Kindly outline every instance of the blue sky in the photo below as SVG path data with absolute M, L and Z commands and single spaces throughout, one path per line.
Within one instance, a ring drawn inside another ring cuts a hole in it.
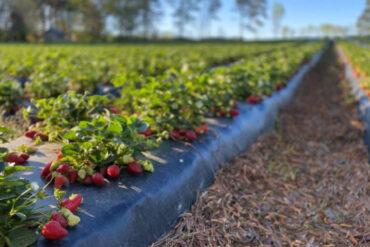
M 366 5 L 366 0 L 280 0 L 276 1 L 272 0 L 268 0 L 268 13 L 269 17 L 264 21 L 264 26 L 259 31 L 257 36 L 250 33 L 245 33 L 244 38 L 272 38 L 272 22 L 270 17 L 273 4 L 276 2 L 283 4 L 285 11 L 285 15 L 282 20 L 282 25 L 288 26 L 294 29 L 298 32 L 303 28 L 311 24 L 317 26 L 324 23 L 345 26 L 351 29 L 351 33 L 355 32 L 355 24 L 358 17 L 359 17 Z M 236 0 L 222 0 L 223 6 L 219 13 L 219 20 L 212 23 L 211 28 L 211 35 L 214 36 L 221 34 L 227 37 L 237 37 L 239 33 L 238 24 L 238 14 L 234 4 Z M 162 33 L 167 33 L 176 34 L 176 27 L 172 24 L 171 13 L 172 9 L 169 8 L 168 4 L 163 3 L 164 11 L 160 21 L 158 30 Z M 199 20 L 197 20 L 187 27 L 186 31 L 186 35 L 194 38 L 199 37 Z

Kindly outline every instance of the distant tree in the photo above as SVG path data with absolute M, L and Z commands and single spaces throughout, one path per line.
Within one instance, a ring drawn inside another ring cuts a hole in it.
M 28 34 L 32 34 L 37 32 L 37 28 L 39 19 L 38 18 L 36 6 L 34 2 L 26 0 L 5 0 L 3 4 L 6 4 L 6 10 L 8 11 L 7 15 L 7 19 L 8 25 L 7 24 L 8 32 L 8 38 L 12 41 L 25 41 Z
M 327 37 L 331 37 L 346 36 L 348 31 L 348 28 L 341 26 L 329 24 L 323 24 L 320 26 L 320 30 L 323 36 Z
M 220 9 L 221 9 L 222 5 L 221 1 L 219 0 L 202 0 L 202 4 L 200 12 L 199 11 L 200 17 L 200 37 L 203 39 L 205 26 L 208 26 L 209 29 L 211 29 L 211 22 L 218 19 L 218 15 L 217 14 Z
M 240 39 L 243 39 L 243 31 L 246 30 L 256 33 L 258 31 L 257 28 L 263 25 L 261 18 L 266 18 L 267 16 L 266 11 L 266 7 L 267 1 L 265 0 L 236 0 L 236 3 L 239 14 L 239 31 Z
M 370 34 L 370 0 L 367 0 L 366 3 L 366 7 L 361 15 L 358 19 L 358 20 L 356 24 L 359 34 Z
M 160 14 L 160 9 L 159 11 L 160 5 L 160 1 L 158 0 L 137 0 L 138 5 L 137 6 L 139 14 L 139 22 L 141 26 L 143 33 L 144 37 L 148 37 L 149 33 L 154 29 L 155 25 L 155 21 L 159 18 Z
M 287 26 L 283 26 L 281 30 L 282 36 L 284 38 L 290 38 L 294 37 L 295 33 L 294 29 L 291 28 Z
M 179 37 L 183 37 L 185 29 L 187 25 L 195 20 L 195 15 L 194 17 L 195 12 L 199 10 L 198 5 L 198 1 L 196 0 L 176 0 L 174 1 L 175 7 L 174 11 L 172 15 L 174 19 L 174 24 L 177 26 L 178 30 Z
M 156 22 L 160 18 L 160 13 L 161 1 L 159 0 L 100 0 L 101 8 L 103 12 L 105 17 L 109 16 L 113 18 L 116 22 L 116 26 L 122 36 L 131 36 L 141 31 L 142 35 L 148 37 L 150 32 L 154 30 Z
M 78 7 L 78 12 L 77 12 L 80 17 L 79 19 L 80 23 L 78 23 L 82 28 L 82 29 L 88 36 L 87 38 L 86 36 L 86 41 L 97 41 L 101 39 L 102 32 L 104 28 L 104 22 L 103 17 L 100 11 L 95 3 L 91 0 L 82 0 L 80 5 Z
M 308 35 L 311 36 L 315 36 L 313 35 L 317 34 L 317 27 L 313 25 L 309 25 L 307 28 Z
M 280 3 L 275 2 L 273 8 L 272 12 L 273 28 L 273 33 L 276 38 L 280 30 L 282 17 L 284 16 L 285 12 L 284 6 Z

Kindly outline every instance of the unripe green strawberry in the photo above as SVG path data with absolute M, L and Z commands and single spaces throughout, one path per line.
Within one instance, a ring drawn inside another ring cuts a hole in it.
M 61 215 L 67 219 L 67 222 L 69 227 L 72 227 L 76 225 L 80 222 L 80 217 L 79 217 L 75 215 L 68 209 L 64 207 L 59 210 L 59 211 Z
M 154 168 L 151 161 L 149 160 L 144 160 L 146 161 L 140 160 L 137 162 L 140 164 L 144 171 L 150 172 L 154 172 Z
M 83 180 L 84 178 L 85 180 L 86 175 L 86 171 L 84 169 L 80 169 L 78 172 L 78 177 Z
M 133 157 L 132 156 L 127 154 L 128 155 L 124 155 L 122 159 L 122 160 L 124 164 L 128 164 L 134 161 Z
M 93 168 L 89 167 L 86 169 L 86 174 L 91 176 L 95 173 L 94 172 Z
M 50 168 L 51 171 L 56 170 L 62 162 L 58 160 L 54 160 L 51 165 Z
M 27 155 L 28 154 L 32 154 L 36 153 L 37 149 L 33 147 L 27 147 L 26 150 Z
M 146 141 L 146 144 L 149 149 L 151 149 L 155 148 L 159 146 L 159 144 L 158 144 L 154 141 L 150 139 Z

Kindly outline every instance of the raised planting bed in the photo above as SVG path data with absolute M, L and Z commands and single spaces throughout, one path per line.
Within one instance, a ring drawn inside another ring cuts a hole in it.
M 361 84 L 364 80 L 369 80 L 363 76 L 356 75 L 357 68 L 352 67 L 350 64 L 351 62 L 347 56 L 341 48 L 337 46 L 337 52 L 344 65 L 345 72 L 346 78 L 349 82 L 351 86 L 352 91 L 355 98 L 359 103 L 359 113 L 363 120 L 365 124 L 365 132 L 364 141 L 368 148 L 370 153 L 370 105 L 369 96 L 366 84 L 366 82 L 362 87 Z M 366 48 L 360 48 L 363 49 L 368 49 Z
M 139 176 L 123 174 L 116 180 L 112 179 L 102 187 L 74 185 L 67 189 L 68 193 L 83 193 L 84 201 L 80 208 L 76 213 L 81 217 L 81 221 L 76 227 L 69 229 L 69 235 L 61 240 L 51 241 L 40 237 L 35 246 L 147 246 L 169 230 L 176 224 L 179 215 L 190 208 L 198 193 L 211 184 L 219 165 L 247 149 L 261 133 L 272 128 L 279 109 L 288 104 L 304 75 L 317 63 L 326 47 L 319 52 L 292 77 L 287 85 L 283 90 L 273 93 L 271 97 L 265 98 L 263 102 L 255 105 L 239 102 L 238 107 L 240 115 L 232 119 L 207 119 L 210 129 L 209 133 L 188 145 L 178 142 L 170 141 L 164 141 L 158 149 L 145 155 L 153 161 L 155 169 L 154 174 L 143 174 Z M 37 153 L 30 158 L 26 166 L 33 166 L 34 169 L 23 173 L 21 176 L 42 186 L 46 183 L 40 177 L 40 172 L 48 162 L 56 158 L 59 145 L 48 143 L 38 147 Z M 8 144 L 9 149 L 15 148 L 21 144 L 32 143 L 29 139 L 23 137 Z M 55 204 L 55 199 L 50 198 L 42 203 Z M 53 194 L 53 189 L 51 185 L 47 190 L 48 194 Z

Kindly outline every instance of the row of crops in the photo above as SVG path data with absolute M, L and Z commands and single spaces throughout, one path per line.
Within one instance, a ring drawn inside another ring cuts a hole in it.
M 353 70 L 353 72 L 360 82 L 360 87 L 367 92 L 368 96 L 370 96 L 370 69 L 369 65 L 370 57 L 370 49 L 366 47 L 358 45 L 354 43 L 350 42 L 340 42 L 339 45 L 340 49 L 343 51 L 345 56 L 346 56 L 349 63 Z
M 0 46 L 0 67 L 3 78 L 0 83 L 0 104 L 8 114 L 22 112 L 26 121 L 32 123 L 24 135 L 34 141 L 30 146 L 21 145 L 15 150 L 0 149 L 0 197 L 1 209 L 0 246 L 6 244 L 10 246 L 22 235 L 26 246 L 37 239 L 34 231 L 29 230 L 30 226 L 38 226 L 45 238 L 52 239 L 64 238 L 68 233 L 66 227 L 74 227 L 80 219 L 73 213 L 82 201 L 82 194 L 63 200 L 64 192 L 59 189 L 77 183 L 87 185 L 104 186 L 106 179 L 115 179 L 123 172 L 136 176 L 144 172 L 154 172 L 153 164 L 143 155 L 144 151 L 157 148 L 164 139 L 192 142 L 209 131 L 205 118 L 218 117 L 230 118 L 239 116 L 238 103 L 258 104 L 273 93 L 284 88 L 291 77 L 316 53 L 322 48 L 323 43 L 300 43 L 291 42 L 272 44 L 228 44 L 218 45 L 210 44 L 163 46 L 159 45 L 147 46 Z M 56 210 L 47 212 L 35 209 L 36 201 L 45 197 L 44 189 L 35 188 L 27 181 L 17 178 L 14 173 L 32 168 L 22 166 L 35 151 L 36 146 L 46 141 L 56 142 L 61 145 L 61 150 L 56 160 L 49 162 L 40 173 L 46 184 L 54 183 L 57 205 Z M 0 132 L 0 141 L 5 142 L 11 131 L 1 127 Z M 98 91 L 103 86 L 109 87 L 108 91 Z
M 1 75 L 5 78 L 19 78 L 27 82 L 25 88 L 25 96 L 35 98 L 43 98 L 57 96 L 69 89 L 81 93 L 87 92 L 92 93 L 96 92 L 98 85 L 103 82 L 114 82 L 116 78 L 126 79 L 130 81 L 140 81 L 148 77 L 165 76 L 172 71 L 179 73 L 197 73 L 202 72 L 213 66 L 227 64 L 244 57 L 248 54 L 256 54 L 270 50 L 272 46 L 261 44 L 252 44 L 247 46 L 239 44 L 231 45 L 173 45 L 165 46 L 157 45 L 127 46 L 123 49 L 119 46 L 44 46 L 30 45 L 26 46 L 16 45 L 11 46 L 7 45 L 0 46 L 0 57 L 1 61 L 0 68 Z M 291 43 L 282 43 L 274 45 L 282 48 L 295 45 Z

